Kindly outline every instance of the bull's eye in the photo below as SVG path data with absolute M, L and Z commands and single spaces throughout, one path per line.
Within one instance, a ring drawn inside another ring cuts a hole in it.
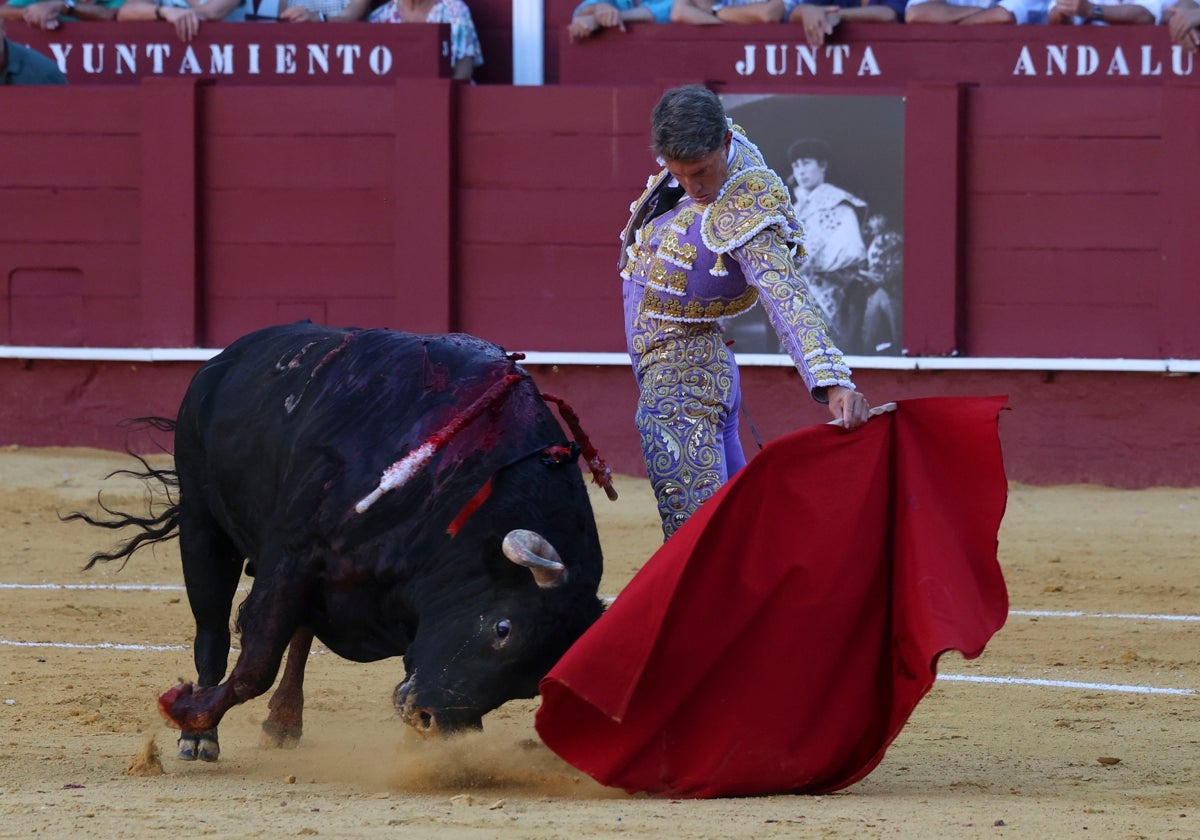
M 506 619 L 497 621 L 494 628 L 497 639 L 503 641 L 507 639 L 511 631 L 511 625 L 510 621 Z

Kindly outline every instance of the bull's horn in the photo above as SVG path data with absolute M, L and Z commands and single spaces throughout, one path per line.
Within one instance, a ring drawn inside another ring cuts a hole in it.
M 542 588 L 552 588 L 562 584 L 566 576 L 566 569 L 553 545 L 538 533 L 528 530 L 516 529 L 509 532 L 503 540 L 502 549 L 505 556 L 514 563 L 530 568 L 537 585 Z

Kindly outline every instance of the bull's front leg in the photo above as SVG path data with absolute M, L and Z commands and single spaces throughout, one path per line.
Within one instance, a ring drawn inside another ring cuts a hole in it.
M 262 725 L 260 744 L 265 747 L 284 748 L 296 747 L 302 735 L 303 725 L 303 684 L 304 674 L 314 635 L 310 628 L 301 627 L 294 634 L 288 649 L 284 673 L 269 703 L 269 715 Z
M 240 612 L 241 652 L 228 678 L 218 685 L 198 687 L 190 683 L 183 683 L 168 690 L 158 700 L 159 711 L 170 726 L 188 733 L 201 733 L 215 729 L 228 709 L 269 691 L 278 673 L 284 651 L 298 626 L 301 606 L 306 600 L 307 578 L 298 571 L 299 563 L 283 563 L 261 566 L 272 569 L 270 574 L 259 574 Z

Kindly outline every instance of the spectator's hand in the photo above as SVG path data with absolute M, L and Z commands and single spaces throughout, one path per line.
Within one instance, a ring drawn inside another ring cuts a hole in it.
M 584 14 L 573 18 L 568 28 L 570 39 L 573 41 L 586 39 L 600 29 L 600 26 L 593 15 L 589 14 Z
M 307 7 L 299 5 L 288 5 L 279 15 L 279 20 L 287 22 L 301 22 L 314 21 L 319 19 L 317 15 L 311 12 Z
M 1077 17 L 1087 19 L 1091 17 L 1093 10 L 1093 4 L 1088 0 L 1055 0 L 1050 9 L 1047 16 L 1047 23 L 1064 24 L 1074 23 L 1073 19 Z
M 58 15 L 64 8 L 63 3 L 58 0 L 44 0 L 44 2 L 37 2 L 27 7 L 22 16 L 24 21 L 31 26 L 48 31 L 56 30 L 60 24 Z
M 172 25 L 181 41 L 190 42 L 198 33 L 200 26 L 200 18 L 193 9 L 162 6 L 164 19 Z
M 601 27 L 608 28 L 617 27 L 624 31 L 625 28 L 622 21 L 619 10 L 614 6 L 608 3 L 598 3 L 593 5 L 592 9 L 592 13 L 596 21 Z
M 1180 8 L 1178 6 L 1173 8 L 1167 24 L 1171 40 L 1185 50 L 1193 53 L 1197 51 L 1200 46 L 1200 32 L 1196 31 L 1200 23 L 1200 8 Z
M 790 23 L 802 25 L 808 45 L 812 47 L 818 47 L 823 45 L 827 36 L 832 34 L 834 25 L 830 22 L 828 13 L 825 7 L 807 3 L 803 3 L 794 9 L 789 18 Z
M 847 429 L 855 429 L 866 423 L 869 417 L 870 406 L 864 395 L 857 391 L 841 386 L 830 386 L 827 391 L 829 408 L 834 419 Z

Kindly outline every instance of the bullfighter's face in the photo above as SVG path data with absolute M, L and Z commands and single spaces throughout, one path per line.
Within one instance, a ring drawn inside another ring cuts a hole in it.
M 727 133 L 724 143 L 715 151 L 691 160 L 666 160 L 666 168 L 690 197 L 699 204 L 706 205 L 712 202 L 716 198 L 729 175 L 728 160 L 728 152 L 732 135 Z

